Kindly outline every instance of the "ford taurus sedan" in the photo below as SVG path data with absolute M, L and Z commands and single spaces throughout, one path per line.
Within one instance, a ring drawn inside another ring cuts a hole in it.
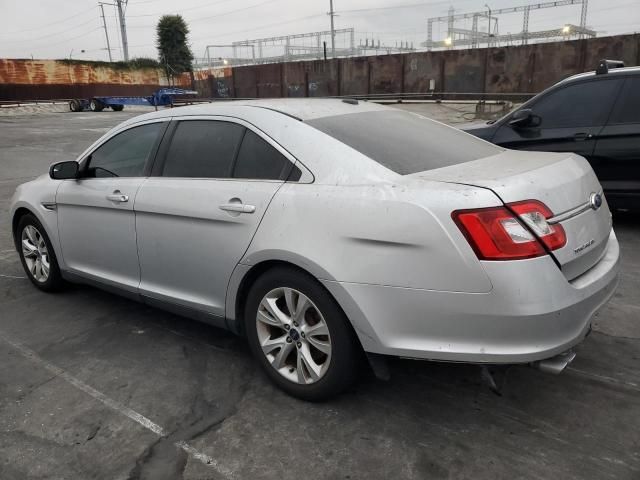
M 11 206 L 13 235 L 25 270 L 35 286 L 45 291 L 58 290 L 66 281 L 89 283 L 245 335 L 257 360 L 276 384 L 299 398 L 319 400 L 336 394 L 353 382 L 362 354 L 490 364 L 566 363 L 573 356 L 565 354 L 588 334 L 593 313 L 609 299 L 617 284 L 619 250 L 606 200 L 590 165 L 579 155 L 510 151 L 416 114 L 364 102 L 332 100 L 275 100 L 198 105 L 156 112 L 130 119 L 107 133 L 73 161 L 54 164 L 48 174 L 18 187 Z

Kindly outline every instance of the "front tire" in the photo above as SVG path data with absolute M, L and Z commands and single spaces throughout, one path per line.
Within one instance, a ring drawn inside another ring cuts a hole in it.
M 273 382 L 290 395 L 309 401 L 320 401 L 336 395 L 349 386 L 354 380 L 361 355 L 356 337 L 345 315 L 337 303 L 318 281 L 303 272 L 288 268 L 278 268 L 268 271 L 258 278 L 249 291 L 245 311 L 245 329 L 253 355 Z
M 30 281 L 39 289 L 49 292 L 61 289 L 65 285 L 61 275 L 54 250 L 44 228 L 37 218 L 31 214 L 26 214 L 19 220 L 16 233 L 16 244 L 23 267 Z

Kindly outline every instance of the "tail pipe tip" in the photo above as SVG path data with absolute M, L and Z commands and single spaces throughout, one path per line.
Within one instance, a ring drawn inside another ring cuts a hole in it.
M 576 358 L 576 354 L 572 349 L 550 358 L 534 362 L 529 365 L 545 373 L 559 374 Z

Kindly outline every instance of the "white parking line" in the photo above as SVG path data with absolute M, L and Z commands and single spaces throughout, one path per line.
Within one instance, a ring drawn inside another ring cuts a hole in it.
M 61 368 L 52 364 L 40 357 L 37 353 L 20 343 L 16 341 L 9 339 L 4 333 L 0 332 L 0 340 L 12 347 L 28 359 L 52 373 L 58 378 L 60 378 L 112 409 L 134 421 L 145 428 L 162 437 L 166 435 L 166 431 L 162 427 L 146 417 L 113 399 L 104 394 L 71 375 Z M 184 441 L 180 441 L 173 443 L 176 447 L 181 449 L 193 458 L 214 469 L 220 474 L 227 478 L 233 478 L 233 472 L 219 465 L 217 461 L 211 457 L 199 451 Z
M 17 279 L 25 279 L 28 277 L 22 276 L 16 276 L 12 275 L 0 274 L 0 277 L 6 278 Z

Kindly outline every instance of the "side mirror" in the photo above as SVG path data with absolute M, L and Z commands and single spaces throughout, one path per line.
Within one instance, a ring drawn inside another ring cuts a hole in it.
M 79 168 L 78 162 L 74 161 L 64 161 L 53 164 L 50 168 L 49 172 L 50 178 L 58 180 L 74 179 L 78 178 Z
M 539 116 L 534 115 L 531 109 L 521 109 L 516 111 L 509 120 L 509 125 L 515 128 L 537 127 L 541 124 L 541 120 Z

